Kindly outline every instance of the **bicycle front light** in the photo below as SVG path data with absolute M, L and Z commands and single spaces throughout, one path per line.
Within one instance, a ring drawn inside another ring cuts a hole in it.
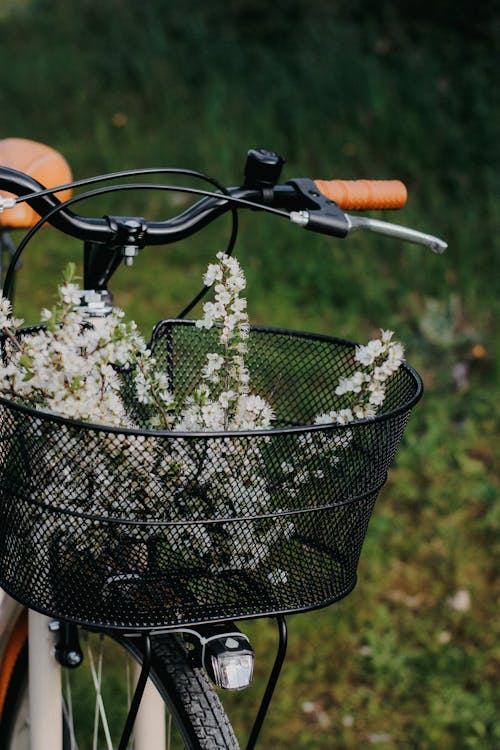
M 242 690 L 250 684 L 253 676 L 254 654 L 247 637 L 240 633 L 233 633 L 214 637 L 207 640 L 204 645 L 203 664 L 210 677 L 218 687 L 230 690 Z
M 191 657 L 194 664 L 205 669 L 208 675 L 217 687 L 230 690 L 242 690 L 250 684 L 253 676 L 254 652 L 246 635 L 240 632 L 236 625 L 230 622 L 197 626 L 184 634 L 185 640 L 191 645 Z

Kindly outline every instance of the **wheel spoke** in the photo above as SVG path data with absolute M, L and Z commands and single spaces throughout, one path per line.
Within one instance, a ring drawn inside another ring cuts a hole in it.
M 98 670 L 96 668 L 92 651 L 89 644 L 87 647 L 90 669 L 96 695 L 96 713 L 100 717 L 107 744 L 107 750 L 113 750 L 113 746 L 112 742 L 101 691 L 102 666 L 103 658 L 103 639 L 101 636 L 99 651 Z M 94 746 L 93 750 L 97 750 L 97 734 L 94 727 Z
M 70 750 L 78 750 L 78 744 L 76 740 L 74 729 L 73 704 L 72 697 L 71 683 L 69 670 L 65 670 L 65 701 L 63 705 L 63 712 L 70 735 Z

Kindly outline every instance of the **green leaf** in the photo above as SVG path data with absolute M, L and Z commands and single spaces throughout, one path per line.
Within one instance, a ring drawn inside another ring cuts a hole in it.
M 24 368 L 28 370 L 32 367 L 33 363 L 33 358 L 29 355 L 27 353 L 23 353 L 19 358 L 19 364 Z
M 70 260 L 66 266 L 63 273 L 63 278 L 66 283 L 72 283 L 76 277 L 76 264 Z

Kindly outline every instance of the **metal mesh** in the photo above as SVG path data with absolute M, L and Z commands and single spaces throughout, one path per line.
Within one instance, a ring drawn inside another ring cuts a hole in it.
M 421 381 L 412 369 L 404 365 L 389 381 L 383 416 L 347 426 L 310 426 L 317 414 L 346 406 L 334 391 L 339 378 L 355 371 L 354 345 L 330 338 L 266 329 L 252 329 L 247 359 L 252 391 L 271 401 L 277 417 L 272 431 L 198 434 L 104 429 L 46 415 L 0 399 L 0 585 L 23 603 L 52 615 L 91 625 L 124 628 L 146 628 L 315 608 L 341 598 L 355 586 L 357 564 L 372 509 L 402 435 L 411 408 L 421 394 Z M 215 349 L 216 334 L 183 321 L 164 321 L 156 328 L 153 341 L 155 356 L 169 376 L 176 399 L 181 402 L 194 390 L 207 353 Z M 141 419 L 141 407 L 131 401 L 129 406 L 136 419 Z

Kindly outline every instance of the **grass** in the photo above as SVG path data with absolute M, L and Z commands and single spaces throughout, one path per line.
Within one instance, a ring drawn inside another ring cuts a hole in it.
M 272 217 L 243 216 L 238 255 L 247 270 L 251 318 L 256 322 L 294 327 L 364 340 L 380 326 L 394 328 L 411 362 L 423 375 L 427 392 L 411 419 L 405 440 L 373 518 L 361 559 L 357 590 L 333 608 L 291 618 L 289 655 L 262 738 L 262 747 L 353 750 L 363 747 L 468 750 L 493 750 L 500 746 L 500 728 L 496 710 L 500 672 L 499 627 L 495 607 L 499 592 L 498 558 L 500 450 L 498 446 L 499 304 L 499 153 L 492 38 L 451 26 L 446 30 L 399 16 L 361 18 L 341 4 L 336 12 L 324 2 L 308 13 L 300 0 L 259 15 L 262 4 L 239 1 L 224 10 L 220 2 L 192 2 L 190 16 L 157 0 L 149 3 L 84 1 L 78 4 L 34 1 L 3 8 L 0 60 L 5 71 L 0 92 L 2 136 L 17 135 L 45 141 L 64 152 L 78 177 L 125 167 L 176 165 L 199 168 L 232 185 L 240 181 L 247 146 L 266 146 L 287 156 L 286 176 L 401 177 L 409 185 L 410 201 L 401 214 L 382 216 L 446 238 L 449 252 L 439 258 L 420 248 L 360 235 L 341 243 L 303 232 Z M 205 262 L 225 243 L 229 227 L 223 222 L 181 247 L 145 251 L 133 269 L 121 268 L 116 277 L 117 300 L 147 331 L 158 318 L 176 314 L 195 291 Z M 31 319 L 48 300 L 64 263 L 80 249 L 45 229 L 27 251 L 18 289 L 18 312 Z M 257 683 L 247 693 L 226 699 L 240 734 L 248 732 L 275 642 L 272 623 L 248 623 L 257 653 Z M 178 210 L 171 199 L 152 197 L 139 210 L 156 217 Z M 287 34 L 275 38 L 286 17 Z

